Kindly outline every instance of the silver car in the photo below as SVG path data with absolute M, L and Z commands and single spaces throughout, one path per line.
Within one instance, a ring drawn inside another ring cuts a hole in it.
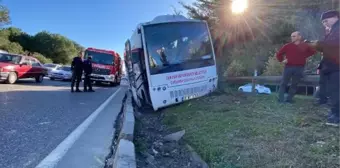
M 52 70 L 56 70 L 58 68 L 62 66 L 58 64 L 48 63 L 43 65 L 45 66 L 43 67 L 47 68 L 48 72 L 48 76 L 49 78 Z
M 53 80 L 57 79 L 66 80 L 71 80 L 72 78 L 72 73 L 71 66 L 62 66 L 56 69 L 57 70 L 52 70 L 50 75 L 50 79 Z

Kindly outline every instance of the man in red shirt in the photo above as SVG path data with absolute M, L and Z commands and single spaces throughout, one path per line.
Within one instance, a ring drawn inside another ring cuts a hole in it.
M 286 44 L 280 49 L 276 55 L 278 61 L 285 63 L 285 66 L 281 83 L 279 91 L 279 102 L 285 102 L 292 103 L 292 99 L 294 96 L 297 90 L 298 83 L 299 83 L 303 76 L 304 68 L 306 61 L 307 58 L 315 54 L 317 52 L 307 44 L 302 41 L 303 40 L 301 35 L 300 32 L 293 32 L 291 35 L 291 43 Z M 291 80 L 291 85 L 289 90 L 288 95 L 286 100 L 284 100 L 284 94 L 287 86 L 290 80 Z

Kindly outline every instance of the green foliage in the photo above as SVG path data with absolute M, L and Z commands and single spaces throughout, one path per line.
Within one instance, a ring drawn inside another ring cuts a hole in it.
M 283 71 L 284 67 L 284 64 L 279 62 L 275 56 L 271 56 L 273 57 L 269 57 L 268 61 L 266 63 L 265 69 L 263 75 L 268 76 L 274 76 L 281 75 Z
M 249 1 L 249 7 L 247 11 L 241 15 L 232 14 L 230 6 L 232 1 L 216 0 L 197 0 L 191 4 L 180 3 L 187 10 L 188 16 L 195 19 L 204 20 L 208 22 L 211 33 L 213 37 L 217 60 L 219 73 L 225 76 L 232 75 L 231 72 L 242 75 L 250 75 L 256 67 L 261 74 L 266 69 L 275 67 L 280 68 L 280 66 L 273 66 L 270 64 L 279 64 L 274 58 L 268 58 L 274 54 L 271 54 L 285 43 L 290 42 L 290 34 L 294 31 L 300 31 L 305 38 L 310 40 L 322 38 L 323 32 L 323 28 L 320 19 L 321 12 L 339 7 L 339 1 L 329 0 L 276 0 L 272 1 L 264 0 L 255 0 Z M 310 58 L 306 67 L 307 71 L 313 71 L 320 60 L 319 56 Z M 242 73 L 235 71 L 235 67 L 242 68 Z M 280 72 L 280 69 L 276 70 L 269 70 L 275 73 Z M 247 68 L 243 72 L 242 66 Z
M 74 57 L 77 53 L 82 47 L 78 44 L 74 44 L 74 42 L 70 40 L 65 37 L 58 34 L 52 34 L 48 32 L 44 31 L 40 32 L 34 36 L 33 40 L 36 45 L 34 49 L 34 51 L 36 51 L 45 55 L 49 58 L 51 58 L 54 62 L 59 63 L 64 63 L 62 64 L 68 63 L 70 62 L 72 57 Z
M 37 53 L 39 59 L 43 62 L 52 62 L 64 64 L 68 64 L 71 60 L 71 58 L 77 54 L 77 52 L 84 49 L 81 45 L 63 36 L 58 34 L 54 34 L 44 31 L 40 32 L 33 36 L 21 31 L 20 29 L 13 27 L 8 27 L 10 28 L 0 29 L 0 48 L 8 51 L 12 53 L 23 54 L 29 52 L 33 53 Z
M 51 59 L 47 58 L 41 54 L 39 53 L 33 53 L 33 57 L 37 58 L 40 62 L 44 64 L 48 63 L 52 63 L 53 61 Z
M 4 5 L 0 4 L 0 28 L 5 25 L 9 24 L 10 22 L 9 11 Z M 1 0 L 0 2 L 1 4 Z
M 247 70 L 245 66 L 243 65 L 241 61 L 237 60 L 233 60 L 229 65 L 227 69 L 224 73 L 224 77 L 230 77 L 243 76 L 248 72 L 246 72 Z

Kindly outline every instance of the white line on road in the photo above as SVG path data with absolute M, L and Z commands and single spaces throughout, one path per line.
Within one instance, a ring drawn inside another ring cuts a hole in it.
M 66 153 L 72 146 L 75 142 L 82 134 L 88 127 L 98 115 L 116 95 L 121 89 L 120 87 L 116 92 L 115 92 L 103 103 L 84 121 L 66 138 L 47 156 L 35 167 L 38 168 L 53 168 L 57 166 L 57 164 Z

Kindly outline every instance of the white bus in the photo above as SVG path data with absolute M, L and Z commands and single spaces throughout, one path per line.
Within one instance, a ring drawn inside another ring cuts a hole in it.
M 191 99 L 203 96 L 214 91 L 217 87 L 217 82 L 218 78 L 217 73 L 215 56 L 211 37 L 207 23 L 205 21 L 188 19 L 180 15 L 162 15 L 155 18 L 150 22 L 139 24 L 130 39 L 125 42 L 125 51 L 124 55 L 130 87 L 135 101 L 138 106 L 142 106 L 151 105 L 156 112 L 160 108 L 179 103 Z

